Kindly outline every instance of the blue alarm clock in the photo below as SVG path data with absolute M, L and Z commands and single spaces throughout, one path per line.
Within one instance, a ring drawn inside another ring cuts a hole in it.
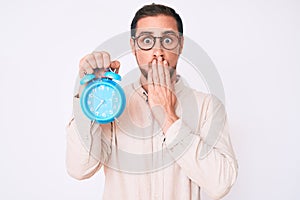
M 87 87 L 83 91 L 80 98 L 80 104 L 83 112 L 88 118 L 97 122 L 101 124 L 105 124 L 113 121 L 122 114 L 125 108 L 126 103 L 126 99 L 125 94 L 123 90 L 120 85 L 116 83 L 113 79 L 119 81 L 121 80 L 121 76 L 113 72 L 106 72 L 102 78 L 94 78 L 97 77 L 93 74 L 88 74 L 83 77 L 80 82 L 81 85 L 88 83 Z

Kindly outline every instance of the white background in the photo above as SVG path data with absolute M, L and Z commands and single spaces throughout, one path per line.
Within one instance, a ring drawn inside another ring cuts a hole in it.
M 74 200 L 85 199 L 93 200 L 101 199 L 103 186 L 103 171 L 84 181 L 76 181 L 67 175 L 65 167 L 65 127 L 71 116 L 73 90 L 80 58 L 91 51 L 104 41 L 115 35 L 128 30 L 135 11 L 143 5 L 152 2 L 138 1 L 106 1 L 94 0 L 80 1 L 62 0 L 44 1 L 30 0 L 26 1 L 16 0 L 6 1 L 0 0 L 0 87 L 1 91 L 0 106 L 0 159 L 0 199 L 70 199 Z M 300 105 L 299 82 L 300 68 L 299 54 L 300 50 L 300 3 L 296 0 L 251 0 L 185 1 L 180 2 L 166 1 L 157 1 L 174 7 L 183 19 L 185 33 L 202 47 L 214 62 L 223 82 L 226 96 L 226 106 L 230 122 L 232 140 L 239 163 L 239 173 L 238 180 L 225 200 L 266 200 L 297 199 L 300 174 L 299 121 Z

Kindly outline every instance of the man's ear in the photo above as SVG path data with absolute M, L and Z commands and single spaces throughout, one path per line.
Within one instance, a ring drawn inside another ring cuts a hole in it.
M 130 42 L 131 50 L 134 55 L 136 55 L 136 53 L 135 42 L 133 38 L 130 38 Z
M 181 54 L 183 49 L 184 43 L 184 38 L 182 35 L 180 38 L 180 43 L 179 56 Z

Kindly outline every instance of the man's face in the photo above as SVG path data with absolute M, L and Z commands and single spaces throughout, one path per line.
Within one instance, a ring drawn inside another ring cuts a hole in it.
M 182 49 L 183 41 L 183 37 L 180 37 L 178 32 L 176 20 L 172 17 L 163 15 L 159 15 L 157 16 L 151 16 L 140 19 L 137 23 L 136 30 L 135 41 L 131 38 L 131 44 L 132 50 L 136 57 L 139 66 L 141 71 L 145 78 L 147 78 L 148 73 L 150 65 L 153 59 L 158 59 L 158 57 L 161 57 L 168 62 L 171 76 L 173 75 L 176 68 L 177 62 Z M 151 39 L 155 40 L 154 45 L 150 50 L 146 50 L 152 46 Z M 155 37 L 163 37 L 155 39 L 153 38 Z

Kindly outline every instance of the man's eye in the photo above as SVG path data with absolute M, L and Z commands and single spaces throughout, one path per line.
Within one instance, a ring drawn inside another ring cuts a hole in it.
M 163 42 L 166 44 L 170 44 L 174 41 L 170 38 L 164 38 Z
M 143 41 L 144 44 L 148 44 L 152 43 L 152 39 L 150 38 L 144 38 Z

